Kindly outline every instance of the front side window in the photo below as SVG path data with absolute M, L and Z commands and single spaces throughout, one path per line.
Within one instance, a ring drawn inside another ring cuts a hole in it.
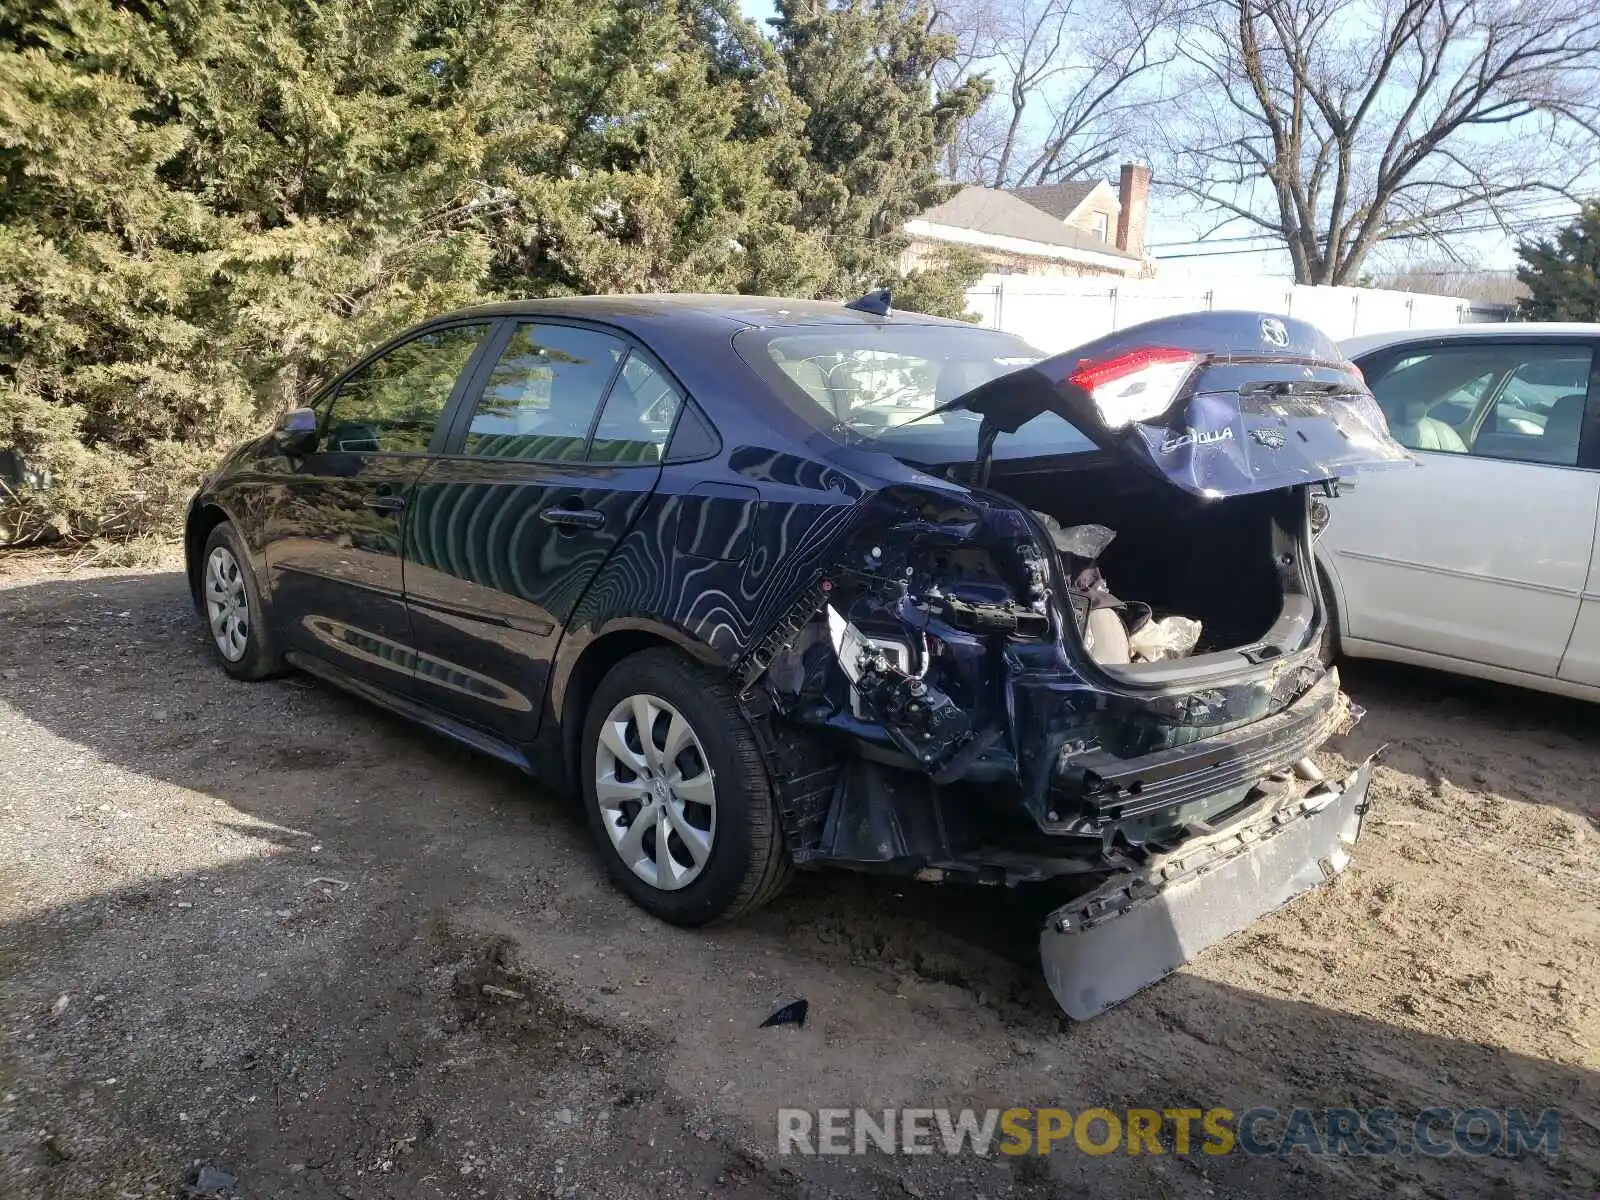
M 597 412 L 628 346 L 622 340 L 595 330 L 553 324 L 519 323 L 499 357 L 474 410 L 463 450 L 465 454 L 549 462 L 582 461 Z
M 347 377 L 335 390 L 325 421 L 322 445 L 327 452 L 426 453 L 437 423 L 448 404 L 460 374 L 488 330 L 486 323 L 430 331 L 396 346 Z
M 1413 450 L 1569 466 L 1577 463 L 1593 352 L 1583 345 L 1487 343 L 1452 345 L 1401 356 L 1370 383 L 1396 440 Z

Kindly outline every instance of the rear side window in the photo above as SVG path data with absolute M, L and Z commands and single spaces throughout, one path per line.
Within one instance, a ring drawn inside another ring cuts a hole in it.
M 625 463 L 654 463 L 660 461 L 683 402 L 682 393 L 652 362 L 636 351 L 630 351 L 612 385 L 586 457 L 590 462 Z
M 459 376 L 489 328 L 486 324 L 457 326 L 430 331 L 390 349 L 349 376 L 336 389 L 324 422 L 323 450 L 336 453 L 422 453 L 428 450 L 436 425 L 447 406 Z
M 1370 383 L 1396 440 L 1413 450 L 1569 466 L 1577 463 L 1592 361 L 1592 349 L 1578 344 L 1524 344 L 1497 342 L 1446 346 L 1402 355 Z
M 463 449 L 469 455 L 555 462 L 583 460 L 590 430 L 628 346 L 622 340 L 594 330 L 562 325 L 528 323 L 518 324 L 494 367 L 476 404 Z
M 969 460 L 976 449 L 980 419 L 964 409 L 940 411 L 941 407 L 984 383 L 1038 361 L 1044 354 L 1010 334 L 972 326 L 883 323 L 752 329 L 736 335 L 734 348 L 782 401 L 814 427 L 841 441 L 864 442 L 912 461 L 928 463 Z M 995 456 L 1002 459 L 1067 454 L 1094 450 L 1093 443 L 1057 414 L 1043 413 L 996 443 Z

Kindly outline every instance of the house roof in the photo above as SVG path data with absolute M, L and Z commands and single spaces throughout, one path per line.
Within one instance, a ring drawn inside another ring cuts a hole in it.
M 1103 181 L 1096 179 L 1070 180 L 1050 184 L 1026 186 L 1013 189 L 1011 193 L 1059 220 L 1068 220 L 1080 205 Z
M 1116 247 L 1114 243 L 1100 240 L 1087 233 L 1065 225 L 1060 220 L 1011 192 L 973 185 L 964 187 L 948 200 L 919 214 L 921 221 L 972 230 L 990 234 L 1139 261 L 1138 257 Z

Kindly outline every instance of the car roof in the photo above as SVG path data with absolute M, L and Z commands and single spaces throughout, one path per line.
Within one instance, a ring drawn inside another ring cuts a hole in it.
M 511 300 L 466 309 L 446 316 L 568 316 L 599 321 L 642 334 L 685 325 L 764 328 L 769 327 L 831 325 L 878 326 L 898 324 L 943 325 L 972 328 L 971 323 L 908 312 L 895 312 L 887 318 L 849 308 L 842 302 L 728 294 L 661 293 L 651 294 L 578 296 Z
M 936 326 L 994 336 L 996 332 L 968 322 L 899 311 L 884 317 L 846 307 L 842 302 L 728 294 L 655 293 L 651 294 L 580 296 L 509 300 L 437 315 L 399 336 L 398 341 L 439 323 L 490 318 L 541 318 L 589 321 L 637 339 L 665 366 L 725 436 L 754 419 L 761 423 L 762 437 L 771 437 L 776 428 L 802 441 L 816 432 L 811 422 L 795 414 L 781 394 L 766 386 L 752 386 L 759 378 L 734 349 L 734 336 L 746 330 L 789 328 L 883 330 Z
M 1382 349 L 1413 342 L 1471 338 L 1477 340 L 1517 339 L 1530 337 L 1593 338 L 1600 336 L 1600 324 L 1565 322 L 1509 322 L 1505 323 L 1473 323 L 1434 329 L 1411 329 L 1361 335 L 1342 340 L 1339 344 L 1342 351 L 1351 359 Z

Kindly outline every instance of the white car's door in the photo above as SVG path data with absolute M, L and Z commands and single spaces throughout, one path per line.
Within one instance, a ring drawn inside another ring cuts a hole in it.
M 1396 439 L 1418 453 L 1418 468 L 1363 474 L 1355 488 L 1331 502 L 1332 520 L 1320 539 L 1320 555 L 1334 581 L 1350 649 L 1381 654 L 1386 645 L 1553 678 L 1560 668 L 1589 580 L 1600 491 L 1600 472 L 1578 466 L 1591 372 L 1595 347 L 1589 342 L 1487 338 L 1390 347 L 1361 362 Z
M 1580 602 L 1579 614 L 1559 670 L 1559 678 L 1575 683 L 1600 687 L 1600 514 L 1597 515 L 1591 564 Z

